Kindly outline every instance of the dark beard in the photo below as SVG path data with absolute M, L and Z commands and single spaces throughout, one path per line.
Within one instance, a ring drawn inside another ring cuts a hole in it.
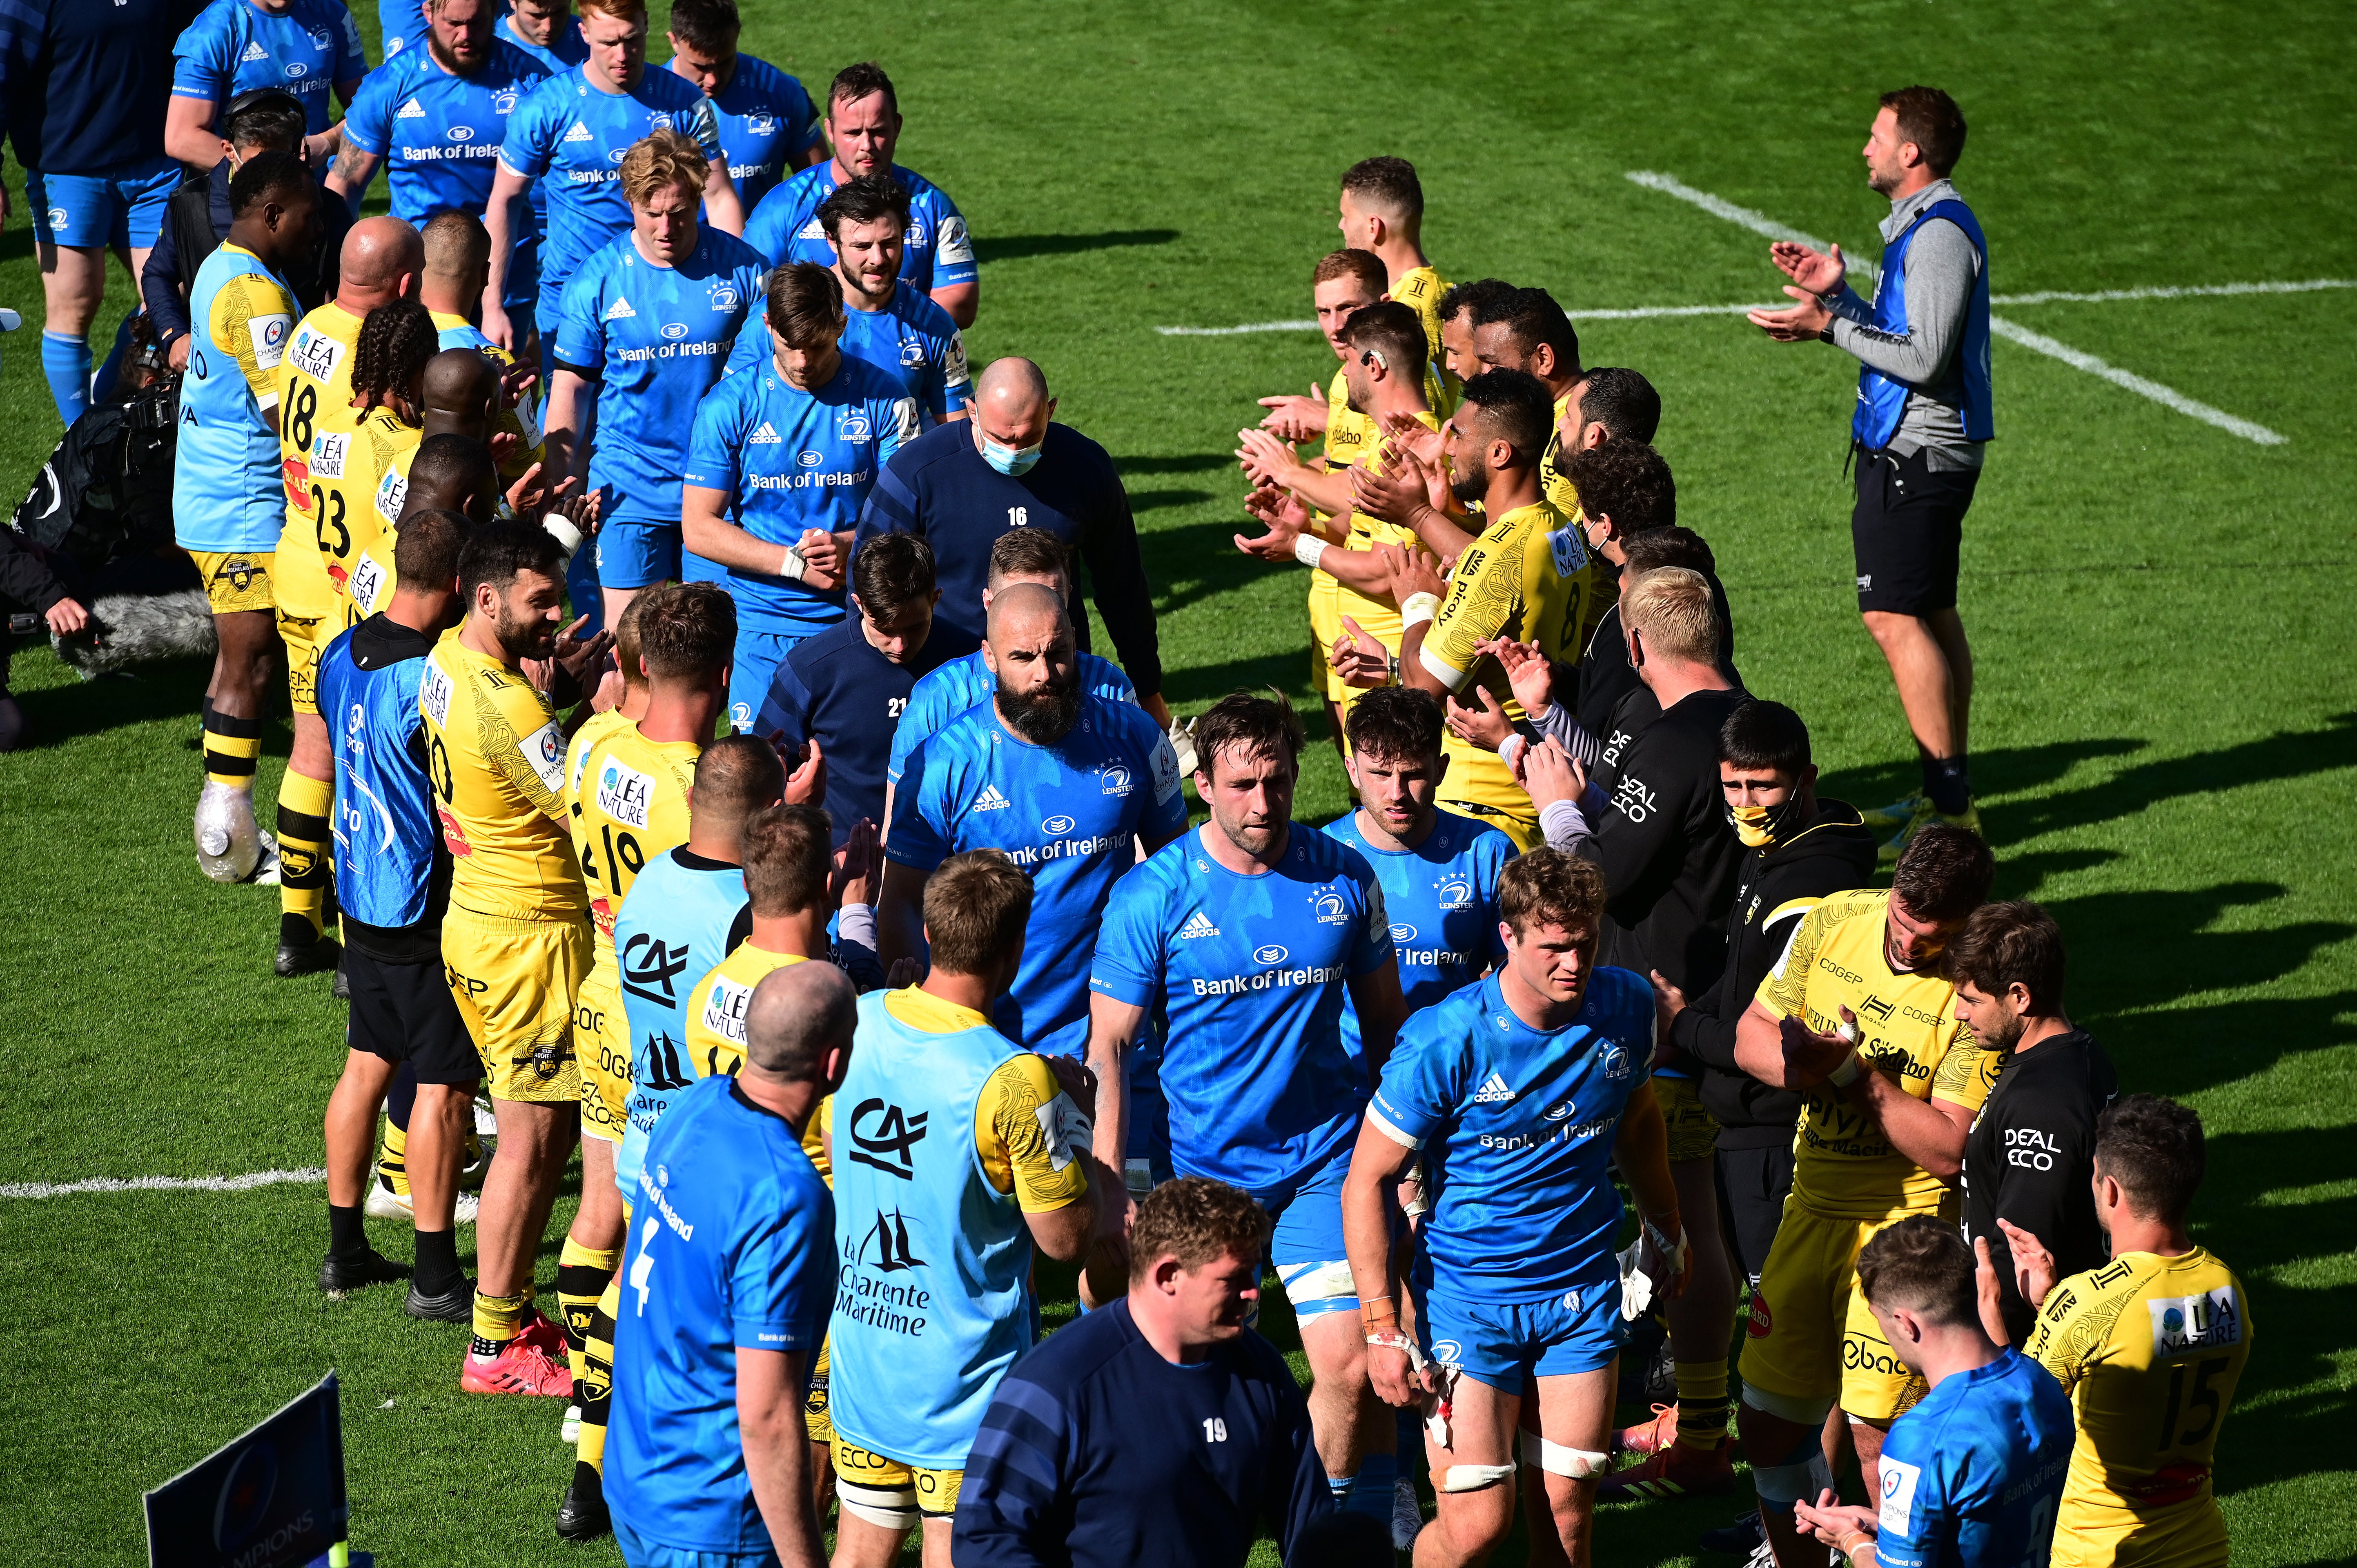
M 1489 476 L 1487 469 L 1477 469 L 1472 474 L 1460 478 L 1452 478 L 1449 486 L 1450 491 L 1457 500 L 1469 506 L 1482 502 L 1489 487 Z
M 512 662 L 549 659 L 554 653 L 554 635 L 547 622 L 538 618 L 511 620 L 502 614 L 494 623 L 494 635 Z
M 1001 681 L 996 693 L 996 709 L 1005 721 L 1019 736 L 1036 745 L 1048 746 L 1058 744 L 1072 731 L 1079 720 L 1082 697 L 1076 677 L 1063 684 L 1052 684 L 1028 694 L 1015 693 Z

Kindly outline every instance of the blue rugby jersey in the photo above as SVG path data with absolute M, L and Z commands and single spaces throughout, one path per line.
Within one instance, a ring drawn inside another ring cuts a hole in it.
M 356 22 L 342 0 L 292 0 L 285 10 L 273 16 L 248 0 L 213 0 L 175 43 L 171 96 L 200 99 L 222 107 L 242 92 L 272 87 L 292 93 L 305 108 L 308 133 L 317 134 L 329 128 L 334 83 L 361 81 L 369 70 Z
M 1176 1173 L 1223 1179 L 1266 1201 L 1286 1197 L 1294 1185 L 1350 1147 L 1369 1093 L 1367 1074 L 1341 1046 L 1339 1024 L 1350 981 L 1394 962 L 1382 886 L 1363 857 L 1344 843 L 1296 822 L 1276 866 L 1254 876 L 1232 872 L 1214 860 L 1200 841 L 1206 828 L 1187 833 L 1138 866 L 1116 888 L 1098 933 L 1088 986 L 1121 1003 L 1161 1010 L 1168 1026 L 1158 1078 L 1169 1107 L 1170 1157 Z
M 953 854 L 979 848 L 1000 848 L 1032 877 L 1035 891 L 1020 970 L 995 1017 L 1000 1027 L 1031 1050 L 1078 1058 L 1085 1053 L 1089 1022 L 1087 966 L 1109 898 L 1136 864 L 1134 837 L 1159 844 L 1184 830 L 1188 811 L 1171 744 L 1150 716 L 1133 705 L 1083 696 L 1079 722 L 1063 740 L 1047 746 L 1018 739 L 1000 720 L 994 703 L 970 709 L 923 745 L 897 789 L 887 857 L 925 874 Z
M 611 489 L 605 521 L 680 525 L 682 479 L 699 402 L 719 378 L 728 346 L 754 316 L 765 271 L 757 253 L 737 238 L 705 224 L 693 251 L 673 268 L 650 263 L 639 252 L 633 233 L 625 232 L 588 260 L 566 285 L 554 353 L 556 362 L 591 371 L 601 380 L 587 482 L 592 489 Z
M 614 1467 L 605 1495 L 616 1520 L 644 1537 L 681 1550 L 734 1554 L 768 1552 L 770 1540 L 747 1475 L 737 1404 L 738 1350 L 801 1352 L 811 1368 L 826 1333 L 835 1271 L 833 1198 L 788 1122 L 746 1099 L 734 1077 L 705 1079 L 683 1093 L 650 1138 L 626 1243 L 614 1337 L 612 1417 L 607 1449 Z
M 1655 1015 L 1651 983 L 1631 972 L 1606 967 L 1593 972 L 1577 1015 L 1555 1031 L 1534 1030 L 1507 1006 L 1494 975 L 1411 1017 L 1402 1029 L 1366 1116 L 1402 1144 L 1420 1149 L 1431 1207 L 1420 1235 L 1417 1269 L 1421 1277 L 1456 1296 L 1501 1304 L 1534 1302 L 1618 1276 L 1615 1248 L 1623 1206 L 1608 1173 L 1626 1101 L 1650 1067 Z
M 1411 851 L 1378 849 L 1361 830 L 1355 810 L 1321 831 L 1361 852 L 1383 886 L 1406 1009 L 1410 1015 L 1471 983 L 1503 953 L 1495 903 L 1499 875 L 1517 853 L 1512 839 L 1493 826 L 1443 810 L 1425 841 Z M 1343 1042 L 1355 1057 L 1361 1049 L 1355 1007 L 1346 1005 L 1342 1022 Z
M 899 280 L 924 294 L 978 278 L 978 267 L 965 221 L 948 194 L 916 172 L 895 164 L 890 175 L 909 195 L 911 222 L 907 233 Z M 837 187 L 835 166 L 832 158 L 789 177 L 767 194 L 748 218 L 745 238 L 776 264 L 801 260 L 832 266 L 834 252 L 815 213 Z

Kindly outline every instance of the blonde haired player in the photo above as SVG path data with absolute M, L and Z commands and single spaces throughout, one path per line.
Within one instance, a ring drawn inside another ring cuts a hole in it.
M 1922 1384 L 1893 1354 L 1856 1285 L 1859 1250 L 1883 1229 L 1914 1214 L 1953 1218 L 1960 1206 L 1949 1183 L 1961 1169 L 1964 1133 L 1993 1083 L 2001 1058 L 1979 1048 L 1956 1015 L 1955 991 L 1940 957 L 1986 896 L 1995 865 L 1986 843 L 1963 830 L 1939 825 L 1921 832 L 1897 867 L 1891 890 L 1835 894 L 1808 912 L 1737 1026 L 1736 1065 L 1767 1084 L 1806 1090 L 1791 1196 L 1753 1297 L 1749 1338 L 1740 1360 L 1740 1429 L 1770 1547 L 1782 1568 L 1819 1568 L 1820 1550 L 1797 1535 L 1791 1505 L 1813 1494 L 1809 1461 L 1819 1452 L 1820 1426 L 1839 1402 L 1870 1494 L 1874 1493 L 1883 1432 L 1922 1394 Z
M 580 621 L 560 631 L 562 549 L 546 532 L 517 522 L 495 522 L 479 529 L 462 556 L 459 577 L 467 618 L 429 654 L 420 687 L 435 802 L 454 866 L 442 948 L 447 979 L 483 1063 L 500 1133 L 479 1206 L 473 1340 L 463 1358 L 459 1387 L 467 1392 L 570 1395 L 573 1376 L 552 1357 L 564 1346 L 563 1333 L 532 1309 L 533 1259 L 577 1132 L 580 1081 L 576 1057 L 574 1000 L 595 950 L 586 894 L 564 799 L 564 741 L 556 710 L 576 699 L 579 670 L 611 646 L 605 634 L 576 643 Z

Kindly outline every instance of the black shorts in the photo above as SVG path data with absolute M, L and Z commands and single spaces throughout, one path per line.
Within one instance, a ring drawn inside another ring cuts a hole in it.
M 1856 498 L 1852 526 L 1859 610 L 1921 616 L 1955 607 L 1962 525 L 1976 488 L 1979 470 L 1933 471 L 1929 468 L 1924 449 L 1910 454 L 1857 452 L 1855 469 Z
M 412 962 L 378 960 L 348 944 L 343 964 L 350 993 L 349 1047 L 393 1062 L 409 1061 L 418 1082 L 441 1085 L 471 1084 L 483 1078 L 483 1066 L 457 1005 L 440 961 Z
M 1790 1144 L 1739 1148 L 1718 1147 L 1716 1168 L 1721 1213 L 1727 1238 L 1746 1279 L 1756 1283 L 1774 1240 L 1793 1180 L 1794 1155 Z

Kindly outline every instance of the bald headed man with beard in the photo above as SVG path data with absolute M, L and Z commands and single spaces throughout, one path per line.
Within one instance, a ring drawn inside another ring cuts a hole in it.
M 1188 811 L 1171 744 L 1143 710 L 1082 690 L 1071 621 L 1060 596 L 1036 583 L 1006 584 L 992 598 L 985 652 L 996 683 L 994 698 L 954 719 L 910 757 L 893 800 L 878 933 L 885 961 L 924 955 L 922 908 L 926 880 L 944 861 L 971 850 L 998 849 L 1032 876 L 1035 891 L 1021 964 L 1009 993 L 996 1003 L 996 1024 L 1009 1037 L 1046 1057 L 1078 1059 L 1085 1048 L 1089 1026 L 1088 975 L 1097 929 L 1115 882 L 1139 859 L 1138 845 L 1149 855 L 1185 830 Z
M 1005 533 L 1019 526 L 1044 529 L 1062 542 L 1072 559 L 1085 564 L 1097 610 L 1142 705 L 1167 732 L 1172 719 L 1164 698 L 1156 618 L 1129 502 L 1114 461 L 1101 445 L 1053 419 L 1058 403 L 1040 368 L 1028 359 L 1007 358 L 991 362 L 975 381 L 972 419 L 940 425 L 900 449 L 885 467 L 866 501 L 853 553 L 879 534 L 899 531 L 925 537 L 936 557 L 941 620 L 976 637 L 985 634 L 984 597 L 992 546 Z M 1072 622 L 1078 648 L 1089 651 L 1089 620 L 1082 615 Z

